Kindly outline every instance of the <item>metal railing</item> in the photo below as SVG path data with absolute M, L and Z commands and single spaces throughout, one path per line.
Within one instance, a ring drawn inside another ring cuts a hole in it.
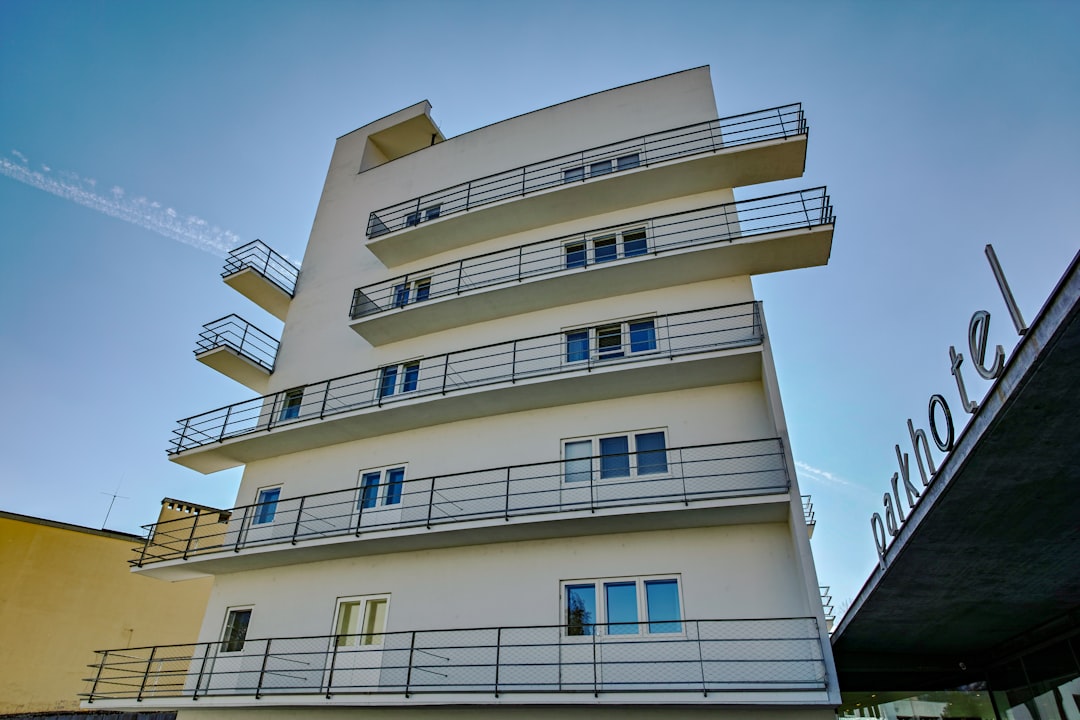
M 811 495 L 802 495 L 801 497 L 805 523 L 810 528 L 811 532 L 816 524 L 816 517 L 811 497 Z
M 148 537 L 130 564 L 140 567 L 159 562 L 214 553 L 336 537 L 357 536 L 374 531 L 426 528 L 467 521 L 488 520 L 498 522 L 517 517 L 680 502 L 688 506 L 693 502 L 787 492 L 790 486 L 782 443 L 778 438 L 694 446 L 500 467 L 402 481 L 394 504 L 385 505 L 377 490 L 369 491 L 366 503 L 363 488 L 356 487 L 279 500 L 271 504 L 252 504 L 221 512 L 219 522 L 196 525 L 197 518 L 186 517 L 144 526 Z
M 260 240 L 255 240 L 230 251 L 221 276 L 226 278 L 249 267 L 280 288 L 291 297 L 294 295 L 299 269 L 285 258 L 270 248 Z
M 199 335 L 194 353 L 198 355 L 222 347 L 227 347 L 273 373 L 279 344 L 278 340 L 236 315 L 231 314 L 203 326 L 203 330 Z
M 620 172 L 746 144 L 808 134 L 808 128 L 801 105 L 797 103 L 719 119 L 698 123 L 588 149 L 476 179 L 386 207 L 370 213 L 366 235 L 372 238 L 510 198 L 522 197 L 550 188 L 586 182 Z
M 538 336 L 444 354 L 336 378 L 237 403 L 179 421 L 168 453 L 175 454 L 221 441 L 303 422 L 428 396 L 442 396 L 467 389 L 534 378 L 592 370 L 760 344 L 763 337 L 759 303 L 752 302 L 666 315 L 644 317 L 638 323 L 652 324 L 650 328 L 627 329 L 627 322 L 583 328 L 579 331 Z M 622 327 L 622 344 L 615 348 L 597 346 L 596 328 Z M 585 333 L 589 339 L 583 343 L 570 336 Z
M 820 593 L 824 616 L 826 621 L 827 629 L 831 632 L 835 619 L 835 615 L 830 586 L 819 586 Z
M 829 197 L 824 187 L 775 195 L 634 221 L 537 242 L 463 259 L 361 287 L 354 291 L 350 314 L 353 320 L 434 299 L 552 274 L 575 272 L 585 268 L 605 267 L 638 257 L 661 254 L 689 247 L 720 244 L 747 237 L 832 224 L 834 219 Z M 627 236 L 644 231 L 644 237 L 627 242 Z M 611 242 L 603 249 L 596 245 L 598 239 Z
M 516 694 L 580 694 L 672 692 L 700 693 L 802 691 L 827 689 L 827 673 L 815 618 L 696 620 L 676 618 L 659 622 L 653 619 L 610 627 L 599 623 L 575 629 L 589 634 L 569 634 L 574 628 L 563 625 L 453 629 L 244 640 L 240 649 L 230 653 L 222 642 L 97 651 L 97 662 L 89 666 L 93 674 L 87 700 L 186 698 L 289 695 L 397 695 L 407 697 L 426 693 L 488 695 Z M 379 702 L 370 697 L 361 702 Z

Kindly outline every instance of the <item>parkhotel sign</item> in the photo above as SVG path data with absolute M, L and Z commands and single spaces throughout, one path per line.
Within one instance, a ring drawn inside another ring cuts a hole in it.
M 917 506 L 922 496 L 918 487 L 912 482 L 909 455 L 894 445 L 899 470 L 891 476 L 890 491 L 883 495 L 883 514 L 875 511 L 870 521 L 881 568 L 886 569 L 886 552 L 892 539 L 898 535 L 901 525 Z M 941 394 L 934 394 L 929 398 L 927 422 L 930 431 L 915 427 L 911 418 L 906 421 L 919 481 L 925 490 L 929 486 L 938 472 L 929 447 L 931 439 L 939 451 L 948 455 L 954 448 L 956 434 L 951 407 Z M 979 310 L 972 315 L 968 328 L 967 347 L 971 364 L 979 375 L 986 380 L 996 380 L 1003 372 L 1006 360 L 1005 352 L 1001 345 L 995 346 L 992 359 L 987 359 L 990 312 Z M 1018 335 L 1024 336 L 1027 329 L 992 247 L 988 244 L 984 250 Z M 965 356 L 950 345 L 949 352 L 951 373 L 955 379 L 962 409 L 973 416 L 980 405 L 969 398 L 962 371 Z M 906 503 L 908 513 L 903 512 Z

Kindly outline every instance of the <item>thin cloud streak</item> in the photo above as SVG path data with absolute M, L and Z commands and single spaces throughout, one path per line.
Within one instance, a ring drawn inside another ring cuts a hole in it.
M 809 479 L 823 484 L 854 491 L 864 491 L 864 488 L 833 473 L 823 469 L 817 468 L 801 461 L 795 461 L 795 466 L 800 475 L 804 475 Z
M 14 159 L 0 156 L 0 173 L 25 184 L 91 209 L 220 257 L 239 244 L 240 238 L 235 233 L 219 228 L 196 216 L 183 216 L 174 209 L 140 196 L 132 198 L 120 186 L 113 186 L 106 194 L 99 194 L 96 190 L 97 181 L 91 178 L 83 178 L 71 171 L 59 171 L 54 174 L 49 166 L 41 164 L 41 170 L 33 170 L 27 157 L 17 150 L 11 150 Z

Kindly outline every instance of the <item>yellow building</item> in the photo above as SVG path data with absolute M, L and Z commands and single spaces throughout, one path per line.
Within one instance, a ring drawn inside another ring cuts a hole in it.
M 211 586 L 210 579 L 174 584 L 157 581 L 129 573 L 129 563 L 142 548 L 144 539 L 132 534 L 90 528 L 0 511 L 0 668 L 0 713 L 77 710 L 94 649 L 125 648 L 192 641 L 197 636 Z M 165 499 L 162 506 L 162 520 L 186 514 L 217 518 L 216 510 Z

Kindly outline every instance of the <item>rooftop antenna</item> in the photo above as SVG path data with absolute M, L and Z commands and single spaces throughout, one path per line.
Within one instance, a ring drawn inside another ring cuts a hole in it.
M 113 493 L 101 492 L 100 493 L 111 497 L 110 503 L 101 529 L 105 531 L 107 522 L 113 508 L 116 498 L 125 499 L 131 499 L 126 496 L 120 496 L 118 493 L 123 478 L 117 483 L 117 486 Z

